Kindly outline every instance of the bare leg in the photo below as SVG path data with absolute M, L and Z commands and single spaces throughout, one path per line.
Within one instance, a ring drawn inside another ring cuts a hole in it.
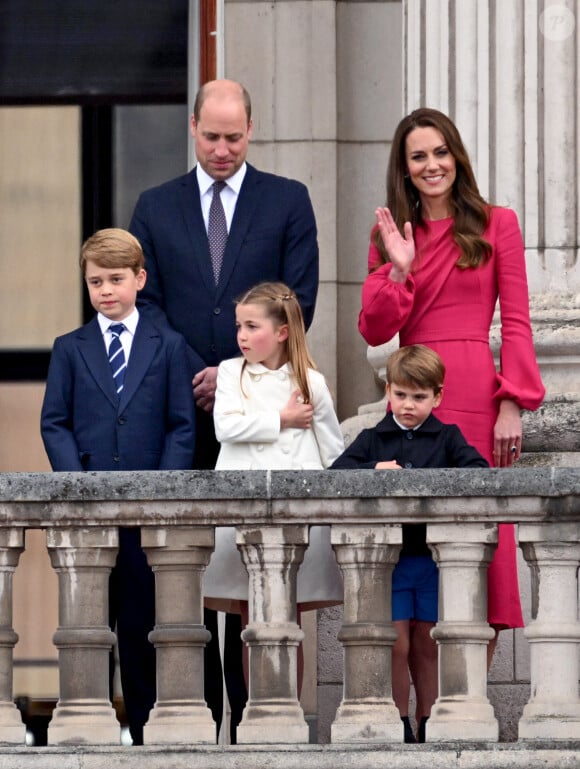
M 393 698 L 402 718 L 408 715 L 410 688 L 409 663 L 410 635 L 410 624 L 409 620 L 398 620 L 393 623 L 397 632 L 397 639 L 393 647 L 392 654 L 392 682 Z
M 421 621 L 416 621 L 411 631 L 410 640 L 410 667 L 416 694 L 416 720 L 418 724 L 423 717 L 429 717 L 432 706 L 437 698 L 438 690 L 438 655 L 437 644 L 431 637 L 430 632 L 436 623 Z
M 502 628 L 497 626 L 492 626 L 495 633 L 495 637 L 489 641 L 487 649 L 487 667 L 488 673 L 492 663 L 493 657 L 497 646 L 499 633 Z

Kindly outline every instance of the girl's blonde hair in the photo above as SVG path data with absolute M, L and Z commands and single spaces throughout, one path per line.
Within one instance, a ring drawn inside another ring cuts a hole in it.
M 289 287 L 280 282 L 263 282 L 250 289 L 241 297 L 236 300 L 236 305 L 247 305 L 254 304 L 263 306 L 267 317 L 271 319 L 277 326 L 286 325 L 288 329 L 287 350 L 289 363 L 304 403 L 311 403 L 311 394 L 308 379 L 308 369 L 317 369 L 310 355 L 307 344 L 305 326 L 302 311 L 296 295 Z M 241 373 L 243 377 L 246 364 L 244 360 Z

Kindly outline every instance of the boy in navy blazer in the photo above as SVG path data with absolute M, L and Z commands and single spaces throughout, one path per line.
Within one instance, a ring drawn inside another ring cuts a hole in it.
M 332 465 L 332 469 L 366 469 L 391 470 L 419 468 L 473 467 L 489 467 L 488 463 L 475 448 L 468 444 L 457 426 L 443 423 L 431 413 L 442 401 L 445 370 L 443 362 L 435 351 L 422 345 L 409 345 L 396 351 L 388 358 L 386 391 L 391 410 L 374 428 L 364 430 Z M 438 571 L 426 542 L 426 524 L 404 524 L 402 550 L 392 578 L 392 617 L 397 633 L 392 662 L 393 697 L 403 722 L 405 742 L 425 742 L 426 726 L 432 705 L 437 697 L 437 647 L 429 632 L 437 621 L 438 599 Z M 418 731 L 416 739 L 409 720 L 409 668 L 415 687 Z
M 191 469 L 195 442 L 194 405 L 184 337 L 169 328 L 158 328 L 136 310 L 136 299 L 146 280 L 143 251 L 137 239 L 127 231 L 113 228 L 98 231 L 82 245 L 80 264 L 97 317 L 86 325 L 54 340 L 41 416 L 42 437 L 53 471 L 99 471 Z M 119 553 L 110 580 L 110 626 L 117 629 L 123 695 L 133 744 L 143 744 L 143 727 L 156 700 L 155 675 L 155 650 L 147 638 L 155 623 L 154 578 L 140 545 L 140 529 L 122 527 L 119 532 Z

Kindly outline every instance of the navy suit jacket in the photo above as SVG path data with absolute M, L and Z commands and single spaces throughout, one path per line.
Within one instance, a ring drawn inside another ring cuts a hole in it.
M 116 392 L 102 334 L 96 317 L 86 325 L 55 340 L 50 363 L 41 417 L 41 433 L 52 468 L 57 471 L 191 469 L 193 457 L 195 425 L 193 397 L 185 343 L 180 335 L 169 329 L 159 329 L 141 314 L 134 336 L 123 389 L 119 397 Z
M 261 172 L 248 164 L 233 216 L 218 285 L 214 281 L 195 168 L 190 173 L 140 194 L 129 228 L 139 240 L 144 250 L 148 277 L 138 301 L 139 309 L 150 313 L 157 323 L 165 321 L 184 336 L 188 344 L 192 376 L 207 366 L 217 366 L 222 360 L 240 355 L 236 340 L 234 300 L 255 284 L 265 280 L 282 281 L 296 291 L 308 327 L 312 321 L 318 285 L 318 247 L 314 213 L 306 187 L 297 181 Z

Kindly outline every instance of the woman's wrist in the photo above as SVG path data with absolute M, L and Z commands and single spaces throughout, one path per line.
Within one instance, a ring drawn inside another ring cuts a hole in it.
M 392 267 L 389 273 L 389 278 L 394 282 L 401 283 L 405 283 L 407 279 L 408 274 L 408 270 L 404 271 L 397 267 L 393 266 Z

